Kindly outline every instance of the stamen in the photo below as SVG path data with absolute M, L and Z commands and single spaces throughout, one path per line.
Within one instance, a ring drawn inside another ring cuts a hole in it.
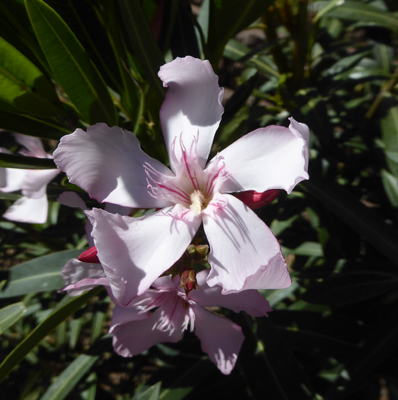
M 190 209 L 193 211 L 196 216 L 199 216 L 202 210 L 202 207 L 205 202 L 205 197 L 201 191 L 199 190 L 195 190 L 190 196 L 191 202 Z

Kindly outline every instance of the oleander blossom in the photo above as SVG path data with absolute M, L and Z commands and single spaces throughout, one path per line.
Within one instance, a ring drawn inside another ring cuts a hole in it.
M 292 283 L 278 242 L 270 230 L 251 209 L 231 194 L 246 191 L 264 192 L 273 189 L 285 189 L 289 194 L 298 182 L 307 179 L 309 129 L 291 118 L 289 127 L 273 126 L 258 129 L 244 136 L 218 154 L 206 164 L 214 136 L 221 119 L 223 89 L 218 86 L 218 80 L 208 61 L 187 57 L 177 59 L 161 67 L 159 76 L 168 90 L 159 114 L 165 142 L 169 157 L 170 169 L 143 152 L 135 135 L 121 128 L 98 124 L 63 137 L 53 156 L 57 166 L 68 174 L 69 180 L 84 189 L 96 200 L 134 208 L 158 208 L 157 212 L 138 218 L 114 215 L 98 209 L 86 212 L 93 225 L 93 236 L 100 260 L 114 295 L 122 305 L 128 305 L 135 297 L 143 294 L 153 282 L 178 260 L 191 242 L 202 223 L 210 248 L 208 259 L 211 269 L 207 277 L 207 284 L 211 287 L 221 285 L 223 295 L 249 289 L 285 288 Z
M 0 191 L 7 193 L 21 190 L 23 196 L 20 198 L 10 207 L 6 211 L 2 217 L 12 221 L 28 223 L 46 223 L 48 212 L 48 201 L 46 191 L 48 183 L 60 173 L 59 169 L 38 170 L 34 170 L 10 168 L 0 168 Z M 50 154 L 46 153 L 39 138 L 19 134 L 15 134 L 16 141 L 27 149 L 21 150 L 20 154 L 27 156 L 39 158 L 53 158 Z M 0 152 L 7 153 L 11 153 L 6 149 L 1 148 Z
M 267 312 L 272 311 L 266 299 L 257 291 L 251 290 L 229 295 L 222 295 L 220 287 L 210 288 L 205 281 L 209 271 L 205 270 L 197 273 L 198 289 L 191 292 L 188 297 L 179 286 L 179 276 L 175 277 L 172 282 L 168 276 L 157 279 L 153 284 L 153 288 L 146 291 L 143 295 L 138 297 L 127 307 L 115 306 L 110 329 L 110 333 L 114 335 L 113 344 L 115 350 L 120 356 L 128 357 L 138 354 L 156 344 L 163 342 L 176 342 L 182 339 L 185 330 L 190 326 L 190 331 L 195 333 L 201 341 L 202 350 L 208 354 L 210 359 L 219 369 L 223 374 L 229 374 L 234 367 L 244 338 L 241 328 L 229 320 L 214 314 L 204 307 L 225 307 L 237 312 L 244 311 L 255 317 L 267 316 Z

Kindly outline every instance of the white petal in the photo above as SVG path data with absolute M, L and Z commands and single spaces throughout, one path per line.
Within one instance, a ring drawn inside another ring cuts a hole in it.
M 226 169 L 230 174 L 229 178 L 223 185 L 220 191 L 224 193 L 229 192 L 238 192 L 248 190 L 253 190 L 260 192 L 272 189 L 283 189 L 290 193 L 296 184 L 303 180 L 308 179 L 308 157 L 309 153 L 308 146 L 309 131 L 307 126 L 291 119 L 290 127 L 271 126 L 258 129 L 242 137 L 220 153 L 225 159 Z
M 42 197 L 46 195 L 46 190 L 48 183 L 60 173 L 60 170 L 56 169 L 50 169 L 46 170 L 28 170 L 25 176 L 22 188 L 22 194 L 27 197 L 36 199 Z
M 75 192 L 67 191 L 68 192 L 63 192 L 57 199 L 58 202 L 63 205 L 73 208 L 78 208 L 82 210 L 84 210 L 88 209 L 85 203 L 81 197 L 76 193 Z
M 205 309 L 198 306 L 192 305 L 192 308 L 195 315 L 195 333 L 201 341 L 202 350 L 208 354 L 212 362 L 214 362 L 223 374 L 229 374 L 234 367 L 242 344 L 244 340 L 244 336 L 240 327 L 229 320 L 213 314 Z
M 3 215 L 3 218 L 13 221 L 28 223 L 45 223 L 47 219 L 48 209 L 48 205 L 47 196 L 45 195 L 39 198 L 34 198 L 22 197 L 19 199 L 10 207 L 7 210 Z
M 210 270 L 205 270 L 198 273 L 196 277 L 197 279 L 198 289 L 191 291 L 188 298 L 201 306 L 206 307 L 210 307 L 217 306 L 231 309 L 235 312 L 245 311 L 247 313 L 255 317 L 267 316 L 267 312 L 273 311 L 272 310 L 267 300 L 256 290 L 245 290 L 238 293 L 226 294 L 228 295 L 222 294 L 222 288 L 219 286 L 209 287 L 206 281 L 209 271 Z
M 203 218 L 204 229 L 210 245 L 209 262 L 212 267 L 207 280 L 209 286 L 219 285 L 223 287 L 223 294 L 235 293 L 247 289 L 274 289 L 287 287 L 292 283 L 278 241 L 264 222 L 260 220 L 254 212 L 233 196 L 229 195 L 223 195 L 219 197 L 227 203 L 221 208 L 209 207 L 201 214 L 205 214 Z
M 24 169 L 4 168 L 0 168 L 0 191 L 7 193 L 20 190 L 22 189 L 23 183 L 25 176 L 28 171 Z
M 64 267 L 61 273 L 66 284 L 67 285 L 60 290 L 66 290 L 70 296 L 77 296 L 88 290 L 100 285 L 104 285 L 109 286 L 109 282 L 105 274 L 101 264 L 95 264 L 82 262 L 76 259 L 70 259 Z
M 98 209 L 86 212 L 94 226 L 92 234 L 98 252 L 98 256 L 110 281 L 111 288 L 115 296 L 123 305 L 127 305 L 138 295 L 144 293 L 157 278 L 180 258 L 190 243 L 200 225 L 200 218 L 196 218 L 192 221 L 181 220 L 165 214 L 169 210 L 165 210 L 139 218 L 133 218 L 116 214 L 111 214 Z
M 108 202 L 128 207 L 149 208 L 160 208 L 171 204 L 152 197 L 147 192 L 147 176 L 143 166 L 147 162 L 158 171 L 166 175 L 172 175 L 171 171 L 158 161 L 148 156 L 141 150 L 139 142 L 134 134 L 118 127 L 109 127 L 102 122 L 88 128 L 86 133 L 80 129 L 69 135 L 64 136 L 54 154 L 54 160 L 58 167 L 67 174 L 70 181 L 88 192 L 91 197 L 101 202 Z
M 199 132 L 198 151 L 201 167 L 205 166 L 215 133 L 219 125 L 223 111 L 222 103 L 223 89 L 219 87 L 217 74 L 215 75 L 209 62 L 189 57 L 178 58 L 160 67 L 159 76 L 163 83 L 168 89 L 165 100 L 160 111 L 160 116 L 163 133 L 170 160 L 171 169 L 175 171 L 171 154 L 171 149 L 174 139 L 182 134 L 182 138 L 185 145 L 189 149 L 193 139 Z M 176 155 L 179 159 L 181 155 L 180 146 L 176 146 Z
M 48 158 L 49 156 L 44 150 L 41 140 L 39 138 L 21 134 L 15 134 L 16 141 L 27 149 L 28 151 L 27 155 L 39 158 Z

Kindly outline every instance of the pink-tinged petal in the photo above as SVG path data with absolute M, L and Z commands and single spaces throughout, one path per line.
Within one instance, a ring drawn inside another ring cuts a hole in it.
M 216 365 L 222 373 L 228 375 L 234 367 L 242 344 L 244 340 L 244 336 L 240 327 L 229 320 L 213 314 L 205 309 L 195 305 L 191 305 L 193 311 L 195 315 L 195 333 L 200 340 L 202 349 Z
M 71 259 L 64 267 L 61 273 L 66 285 L 60 290 L 67 291 L 70 296 L 77 296 L 88 290 L 100 285 L 109 286 L 109 282 L 101 265 L 97 264 L 83 262 L 76 259 Z
M 180 258 L 190 243 L 202 221 L 197 217 L 190 221 L 184 220 L 167 214 L 173 214 L 173 209 L 168 209 L 139 218 L 133 218 L 116 214 L 111 214 L 99 209 L 85 212 L 93 224 L 93 236 L 100 260 L 110 281 L 113 293 L 122 305 L 128 305 L 136 296 L 144 293 L 157 278 Z M 108 275 L 108 268 L 114 269 L 115 276 Z
M 19 199 L 10 207 L 7 210 L 2 217 L 12 221 L 27 223 L 45 223 L 47 219 L 48 209 L 48 203 L 47 196 L 45 195 L 39 198 L 34 198 L 22 197 Z
M 78 194 L 74 192 L 69 191 L 67 192 L 63 192 L 57 199 L 58 202 L 63 205 L 73 208 L 78 208 L 82 210 L 87 210 L 88 208 L 83 200 Z
M 209 287 L 206 281 L 209 271 L 210 270 L 203 270 L 196 275 L 198 285 L 198 289 L 190 292 L 189 299 L 193 301 L 197 304 L 203 307 L 210 307 L 217 306 L 230 309 L 237 313 L 243 311 L 255 317 L 267 316 L 267 313 L 272 310 L 267 300 L 256 290 L 247 290 L 237 293 L 228 294 L 226 295 L 221 293 L 223 289 L 219 286 Z
M 191 145 L 193 138 L 199 131 L 198 146 L 199 162 L 202 168 L 205 166 L 215 133 L 219 125 L 223 111 L 222 103 L 223 89 L 219 87 L 217 74 L 215 75 L 209 62 L 187 56 L 183 58 L 177 58 L 161 67 L 158 75 L 163 82 L 164 87 L 168 87 L 167 94 L 160 111 L 160 116 L 163 133 L 170 160 L 171 168 L 174 172 L 174 161 L 171 156 L 174 139 L 182 134 L 182 140 L 187 148 Z M 175 146 L 177 160 L 181 157 L 181 146 Z
M 159 162 L 145 154 L 141 149 L 139 142 L 134 134 L 118 127 L 109 127 L 103 123 L 99 123 L 88 128 L 86 132 L 80 129 L 69 135 L 62 137 L 59 145 L 54 154 L 54 160 L 57 166 L 66 173 L 70 181 L 88 192 L 91 197 L 101 202 L 108 202 L 127 207 L 150 208 L 160 208 L 171 205 L 169 202 L 154 198 L 147 192 L 147 177 L 144 167 L 146 162 L 158 171 L 165 175 L 172 175 L 171 171 Z
M 233 196 L 229 195 L 219 195 L 220 200 L 224 201 L 225 205 L 219 208 L 209 207 L 202 213 L 204 228 L 211 249 L 208 258 L 209 262 L 212 267 L 207 280 L 209 286 L 219 285 L 223 287 L 223 294 L 235 293 L 247 289 L 275 289 L 289 287 L 291 280 L 278 241 L 264 222 L 260 220 L 254 212 Z
M 22 194 L 27 197 L 35 199 L 39 198 L 46 195 L 46 189 L 49 182 L 57 176 L 61 172 L 57 169 L 51 169 L 47 170 L 28 170 L 25 176 L 22 188 Z
M 143 311 L 138 308 L 134 307 L 128 307 L 114 306 L 113 313 L 111 322 L 110 327 L 110 333 L 112 333 L 114 329 L 118 326 L 134 321 L 136 321 L 149 318 L 150 313 L 147 311 Z M 151 297 L 144 294 L 145 297 Z M 149 293 L 152 295 L 154 293 Z M 155 294 L 158 296 L 160 294 Z
M 111 323 L 110 333 L 114 335 L 113 342 L 114 350 L 120 355 L 124 357 L 130 357 L 141 353 L 157 343 L 161 343 L 170 342 L 175 343 L 182 339 L 184 328 L 184 320 L 185 314 L 180 304 L 174 316 L 175 330 L 161 329 L 159 323 L 164 316 L 164 312 L 161 306 L 155 312 L 149 315 L 147 319 L 143 319 L 139 320 L 135 319 L 130 322 L 126 322 L 118 325 L 113 320 Z M 132 319 L 137 317 L 137 313 L 133 311 L 131 312 Z M 127 308 L 121 312 L 127 315 L 129 308 Z M 126 315 L 121 316 L 117 318 L 127 320 Z M 115 313 L 121 309 L 115 307 Z
M 39 138 L 25 135 L 21 134 L 15 134 L 16 141 L 23 146 L 28 150 L 28 152 L 24 151 L 20 152 L 28 156 L 30 156 L 40 158 L 48 158 L 49 156 L 45 151 L 42 144 L 41 140 Z
M 259 192 L 263 192 L 270 189 L 283 189 L 290 193 L 296 184 L 309 178 L 307 170 L 308 164 L 308 127 L 303 124 L 298 124 L 293 118 L 289 128 L 278 126 L 272 126 L 258 129 L 242 137 L 220 153 L 225 159 L 226 168 L 230 175 L 219 191 L 225 193 L 252 190 Z
M 235 194 L 235 197 L 241 201 L 247 206 L 253 210 L 260 208 L 268 204 L 272 201 L 278 196 L 280 191 L 276 189 L 272 189 L 261 193 L 254 191 L 246 191 Z
M 179 286 L 180 282 L 179 278 L 177 275 L 173 280 L 169 274 L 168 276 L 164 276 L 157 279 L 153 282 L 152 286 L 157 289 L 160 290 L 164 290 L 168 291 L 179 290 Z

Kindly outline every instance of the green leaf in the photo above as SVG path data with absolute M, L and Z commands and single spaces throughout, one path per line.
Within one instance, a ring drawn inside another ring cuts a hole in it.
M 138 59 L 141 65 L 144 70 L 150 86 L 156 93 L 159 100 L 163 101 L 165 92 L 161 82 L 157 75 L 161 65 L 165 63 L 163 56 L 155 39 L 138 0 L 119 0 L 125 27 L 127 31 L 129 39 L 135 55 Z
M 98 287 L 78 297 L 74 298 L 66 304 L 52 312 L 49 317 L 40 324 L 15 348 L 6 358 L 0 366 L 0 382 L 11 372 L 14 367 L 18 365 L 21 360 L 35 347 L 54 329 L 62 322 L 85 304 L 94 296 L 98 294 L 102 289 L 102 287 Z
M 282 246 L 283 253 L 285 257 L 290 254 L 300 255 L 307 256 L 323 257 L 323 250 L 321 244 L 320 244 L 316 242 L 306 242 L 294 249 L 290 249 Z
M 371 272 L 361 271 L 362 272 L 347 273 L 333 277 L 316 284 L 312 287 L 303 295 L 303 299 L 311 303 L 319 304 L 336 305 L 350 303 L 360 302 L 380 295 L 391 290 L 398 288 L 398 280 L 390 276 Z
M 35 169 L 53 169 L 57 168 L 53 160 L 51 159 L 39 158 L 24 156 L 17 155 L 5 153 L 0 153 L 0 167 L 6 168 Z
M 371 5 L 362 2 L 344 1 L 345 2 L 337 3 L 339 5 L 326 12 L 323 16 L 345 19 L 355 21 L 362 23 L 364 22 L 385 27 L 397 32 L 398 32 L 398 18 L 388 11 L 384 11 Z M 322 5 L 328 5 L 329 2 L 318 2 Z
M 158 400 L 161 387 L 161 382 L 159 382 L 144 391 L 137 394 L 133 396 L 132 400 Z
M 391 203 L 394 207 L 398 207 L 398 178 L 387 171 L 383 169 L 381 172 L 382 174 L 382 182 L 387 195 Z
M 6 298 L 23 295 L 29 293 L 33 293 L 46 291 L 57 290 L 64 286 L 64 282 L 60 273 L 66 262 L 72 258 L 78 257 L 82 252 L 82 250 L 68 250 L 36 258 L 30 261 L 25 262 L 14 267 L 9 270 L 9 276 L 7 280 L 7 286 L 0 291 L 0 298 Z
M 386 156 L 386 161 L 389 168 L 393 174 L 398 177 L 398 155 L 397 157 L 398 149 L 398 106 L 390 107 L 386 113 L 386 114 L 381 120 L 382 140 L 384 145 L 384 149 Z
M 53 122 L 26 115 L 18 115 L 18 118 L 12 113 L 0 110 L 0 128 L 8 131 L 21 133 L 26 135 L 49 139 L 59 140 L 65 134 L 71 133 L 70 129 L 57 125 Z
M 239 61 L 244 58 L 246 65 L 255 68 L 263 73 L 268 76 L 273 76 L 279 78 L 280 75 L 276 67 L 271 58 L 263 55 L 262 56 L 254 55 L 246 60 L 246 56 L 251 52 L 251 49 L 243 44 L 231 38 L 226 45 L 223 54 L 224 56 L 230 58 L 235 61 Z
M 378 249 L 383 255 L 391 260 L 396 266 L 398 263 L 398 249 L 396 243 L 397 233 L 391 228 L 373 211 L 367 208 L 356 198 L 340 186 L 332 182 L 317 179 L 313 175 L 310 180 L 299 184 L 303 187 L 312 195 L 318 199 L 321 203 L 332 211 L 339 218 L 360 235 L 363 236 L 368 243 Z
M 57 82 L 63 89 L 84 119 L 89 123 L 104 122 L 111 126 L 117 125 L 117 114 L 111 96 L 101 76 L 82 46 L 73 33 L 61 18 L 54 10 L 41 0 L 25 0 L 27 11 L 36 35 Z
M 207 46 L 207 50 L 208 54 L 204 54 L 210 61 L 214 69 L 217 70 L 218 62 L 222 55 L 225 46 L 229 40 L 242 30 L 248 26 L 261 16 L 274 2 L 274 0 L 235 0 L 232 8 L 229 1 L 224 0 L 210 1 L 210 9 L 209 26 Z
M 1 309 L 0 310 L 0 334 L 1 334 L 15 323 L 22 318 L 26 311 L 26 307 L 24 303 L 20 302 L 18 303 L 12 304 Z
M 82 354 L 74 360 L 56 379 L 55 381 L 48 389 L 41 398 L 40 400 L 63 400 L 71 391 L 81 379 L 91 368 L 95 363 L 98 360 L 99 356 L 93 356 Z
M 54 105 L 58 100 L 54 87 L 34 64 L 9 43 L 0 37 L 0 100 L 6 104 L 17 110 L 21 113 L 30 114 L 41 117 L 53 117 L 64 113 Z

